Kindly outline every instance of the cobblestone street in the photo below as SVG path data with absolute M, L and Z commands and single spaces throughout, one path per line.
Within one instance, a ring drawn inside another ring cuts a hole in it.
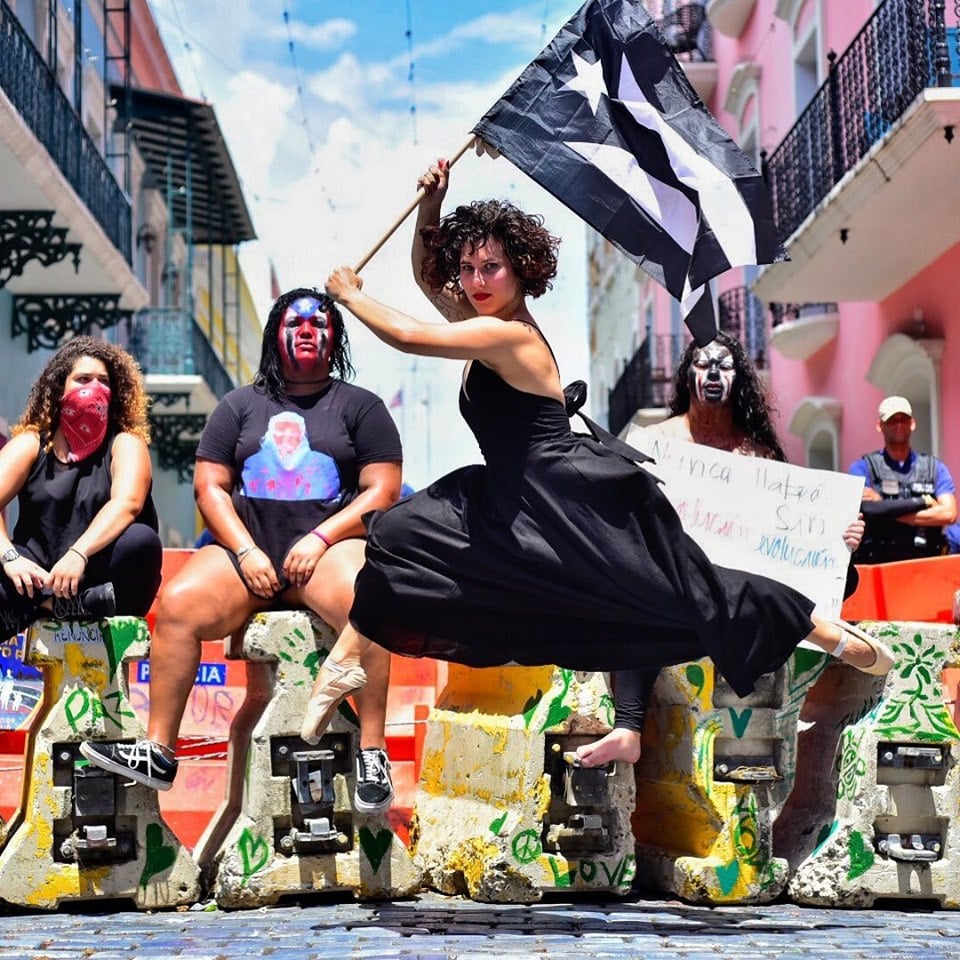
M 530 957 L 715 960 L 722 958 L 885 958 L 960 958 L 960 913 L 941 911 L 848 911 L 807 908 L 786 904 L 708 908 L 666 901 L 638 900 L 602 904 L 547 902 L 532 906 L 492 906 L 430 895 L 412 901 L 375 904 L 325 903 L 233 912 L 193 910 L 185 913 L 9 914 L 0 918 L 0 958 L 15 960 L 139 960 L 145 958 L 312 960 L 464 960 L 475 957 L 525 958 Z

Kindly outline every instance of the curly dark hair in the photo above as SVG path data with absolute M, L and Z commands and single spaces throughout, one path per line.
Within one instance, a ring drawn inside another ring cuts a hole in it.
M 730 399 L 734 423 L 744 431 L 755 448 L 768 458 L 785 462 L 786 457 L 772 422 L 771 413 L 775 412 L 754 365 L 737 339 L 721 331 L 712 342 L 726 347 L 733 357 L 736 375 L 734 379 Z M 688 376 L 695 352 L 701 347 L 692 340 L 687 346 L 679 362 L 673 385 L 674 394 L 670 401 L 669 408 L 672 416 L 687 413 L 691 404 L 691 394 Z
M 62 399 L 67 378 L 80 358 L 89 357 L 99 360 L 106 366 L 109 376 L 111 395 L 108 416 L 108 429 L 133 434 L 150 443 L 150 431 L 147 416 L 147 399 L 140 369 L 135 360 L 119 346 L 91 336 L 78 336 L 67 342 L 49 361 L 32 385 L 24 412 L 12 431 L 14 435 L 26 432 L 38 433 L 44 447 L 49 448 L 59 423 Z
M 524 294 L 536 298 L 552 287 L 551 281 L 557 273 L 557 251 L 560 241 L 547 231 L 540 216 L 525 213 L 508 201 L 484 200 L 457 207 L 454 212 L 442 218 L 439 223 L 421 229 L 425 250 L 420 277 L 437 293 L 449 284 L 460 290 L 460 265 L 463 251 L 472 252 L 491 237 L 500 243 L 517 276 Z
M 254 385 L 264 390 L 274 401 L 279 399 L 286 393 L 278 340 L 278 332 L 287 308 L 296 300 L 303 297 L 312 297 L 318 300 L 321 307 L 332 320 L 333 344 L 330 360 L 330 373 L 342 379 L 350 379 L 355 372 L 350 359 L 349 343 L 342 316 L 334 301 L 328 295 L 313 288 L 297 288 L 281 294 L 271 309 L 263 332 L 261 357 L 258 371 L 254 380 Z

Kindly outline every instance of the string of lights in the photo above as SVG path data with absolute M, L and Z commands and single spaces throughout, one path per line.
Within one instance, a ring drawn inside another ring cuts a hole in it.
M 418 144 L 417 136 L 415 86 L 415 68 L 413 38 L 412 0 L 406 0 L 406 29 L 405 33 L 409 58 L 408 71 L 408 88 L 409 110 L 411 122 L 412 140 L 414 146 Z
M 294 71 L 296 86 L 296 91 L 301 114 L 301 125 L 306 138 L 312 163 L 315 157 L 316 152 L 310 129 L 304 100 L 302 78 L 296 55 L 296 49 L 290 22 L 290 15 L 285 3 L 282 14 L 288 38 L 288 50 Z
M 188 55 L 187 59 L 191 66 L 198 92 L 201 99 L 206 101 L 207 97 L 201 80 L 195 59 L 193 55 L 193 49 L 184 28 L 178 5 L 177 0 L 171 0 L 171 6 L 173 10 L 176 24 L 180 33 L 184 49 Z

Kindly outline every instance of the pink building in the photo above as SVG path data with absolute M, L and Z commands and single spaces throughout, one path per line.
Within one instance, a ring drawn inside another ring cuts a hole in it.
M 960 163 L 960 4 L 939 0 L 710 0 L 705 5 L 663 2 L 650 4 L 698 91 L 720 121 L 765 172 L 790 261 L 765 268 L 730 272 L 717 286 L 720 325 L 741 338 L 766 374 L 779 410 L 779 428 L 790 460 L 813 466 L 845 470 L 859 455 L 882 445 L 875 428 L 877 403 L 890 392 L 910 398 L 918 421 L 915 447 L 937 454 L 960 476 L 960 421 L 949 412 L 960 408 L 960 377 L 943 376 L 960 362 L 960 309 L 956 304 L 960 271 L 960 191 L 954 186 Z M 611 427 L 619 432 L 629 420 L 649 423 L 662 417 L 666 384 L 685 336 L 676 306 L 635 268 L 597 238 L 591 248 L 591 337 L 595 411 L 602 416 L 605 401 Z M 706 16 L 691 53 L 689 41 L 671 40 L 676 23 L 696 9 Z

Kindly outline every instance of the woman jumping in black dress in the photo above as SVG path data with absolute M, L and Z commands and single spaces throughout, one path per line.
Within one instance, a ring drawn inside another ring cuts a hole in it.
M 428 191 L 420 209 L 413 260 L 435 305 L 454 323 L 422 323 L 365 295 L 355 272 L 342 266 L 327 279 L 326 290 L 387 344 L 405 352 L 467 361 L 460 398 L 461 412 L 477 439 L 486 464 L 461 468 L 370 520 L 365 564 L 358 577 L 350 620 L 320 672 L 302 729 L 304 738 L 316 742 L 340 701 L 365 683 L 359 659 L 371 640 L 399 654 L 434 657 L 475 666 L 556 664 L 581 671 L 657 668 L 709 656 L 738 696 L 750 693 L 759 677 L 780 667 L 804 638 L 867 673 L 888 673 L 893 656 L 880 642 L 851 626 L 810 616 L 814 603 L 798 592 L 764 577 L 714 566 L 683 529 L 677 515 L 649 472 L 609 447 L 571 430 L 555 359 L 526 302 L 544 293 L 556 271 L 556 241 L 536 218 L 503 201 L 475 202 L 439 219 L 448 170 L 442 161 L 419 180 Z

